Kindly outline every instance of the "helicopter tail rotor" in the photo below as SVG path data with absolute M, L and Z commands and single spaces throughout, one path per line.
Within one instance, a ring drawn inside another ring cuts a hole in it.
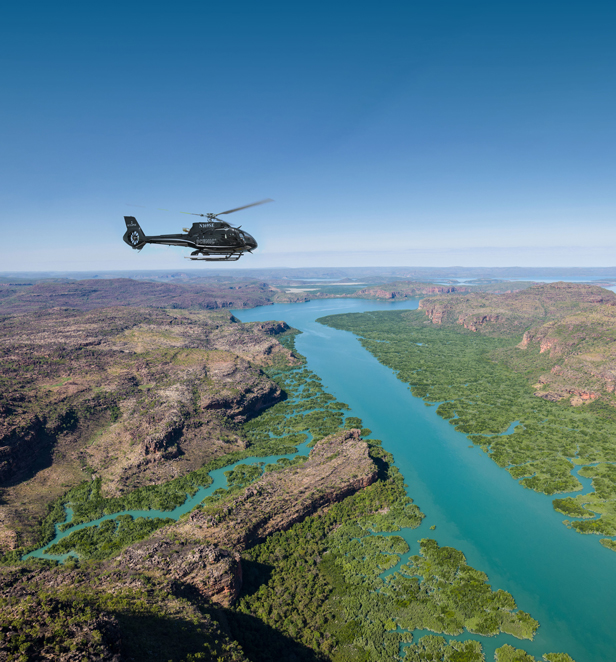
M 124 242 L 128 244 L 131 248 L 140 250 L 146 243 L 146 236 L 140 226 L 135 217 L 125 216 L 124 218 L 127 229 L 123 237 Z

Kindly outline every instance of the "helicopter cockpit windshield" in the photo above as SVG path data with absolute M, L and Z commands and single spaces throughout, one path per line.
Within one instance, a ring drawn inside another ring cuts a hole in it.
M 256 248 L 257 248 L 257 243 L 255 239 L 248 232 L 242 231 L 241 232 L 246 245 L 250 246 L 251 251 L 252 250 Z

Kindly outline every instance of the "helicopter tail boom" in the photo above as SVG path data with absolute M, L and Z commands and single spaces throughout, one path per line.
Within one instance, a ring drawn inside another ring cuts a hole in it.
M 124 242 L 128 244 L 131 248 L 140 250 L 146 244 L 146 237 L 135 217 L 125 216 L 124 218 L 127 229 L 123 237 Z

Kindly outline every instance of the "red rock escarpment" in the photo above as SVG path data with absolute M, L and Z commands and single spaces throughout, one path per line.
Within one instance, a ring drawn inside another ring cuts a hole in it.
M 478 292 L 459 297 L 445 298 L 431 298 L 420 301 L 419 309 L 424 310 L 433 323 L 439 324 L 456 322 L 474 331 L 483 331 L 494 332 L 496 326 L 506 333 L 519 333 L 534 323 L 560 318 L 579 310 L 592 310 L 598 307 L 616 305 L 616 294 L 594 286 L 560 282 L 556 283 L 536 285 L 521 291 L 501 294 Z
M 242 585 L 242 572 L 239 553 L 221 549 L 214 545 L 186 545 L 178 544 L 170 540 L 157 538 L 137 544 L 125 550 L 119 560 L 122 566 L 131 570 L 161 572 L 171 582 L 190 585 L 197 589 L 203 596 L 216 603 L 225 606 L 232 604 L 238 596 Z
M 215 542 L 223 546 L 240 550 L 264 540 L 271 533 L 287 529 L 324 506 L 339 501 L 374 482 L 377 477 L 377 469 L 369 455 L 367 445 L 361 438 L 359 430 L 346 430 L 319 441 L 312 450 L 307 461 L 280 471 L 265 474 L 241 494 L 221 506 L 209 507 L 193 511 L 186 523 L 179 523 L 174 527 L 184 535 Z
M 126 549 L 118 559 L 120 565 L 134 571 L 149 570 L 161 572 L 171 580 L 191 585 L 214 602 L 227 605 L 235 600 L 241 588 L 241 568 L 238 552 L 256 544 L 275 532 L 286 530 L 323 507 L 341 500 L 374 482 L 377 478 L 377 468 L 369 455 L 367 445 L 361 438 L 359 430 L 347 430 L 318 441 L 305 462 L 266 474 L 239 494 L 220 503 L 194 510 L 187 519 L 162 529 L 151 538 Z
M 420 310 L 424 310 L 426 314 L 432 322 L 434 324 L 441 324 L 447 320 L 447 314 L 452 308 L 447 303 L 433 300 L 434 299 L 423 299 L 419 302 L 418 309 Z
M 424 285 L 420 283 L 400 283 L 394 288 L 365 288 L 348 296 L 356 296 L 373 297 L 383 299 L 391 299 L 405 297 L 410 297 L 425 294 L 443 294 L 468 291 L 468 289 L 451 286 L 428 285 Z

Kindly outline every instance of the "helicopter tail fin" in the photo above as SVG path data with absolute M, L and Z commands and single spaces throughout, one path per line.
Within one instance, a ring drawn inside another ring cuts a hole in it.
M 127 229 L 123 237 L 124 242 L 134 249 L 142 249 L 146 242 L 146 237 L 137 221 L 135 217 L 125 216 L 124 218 Z

